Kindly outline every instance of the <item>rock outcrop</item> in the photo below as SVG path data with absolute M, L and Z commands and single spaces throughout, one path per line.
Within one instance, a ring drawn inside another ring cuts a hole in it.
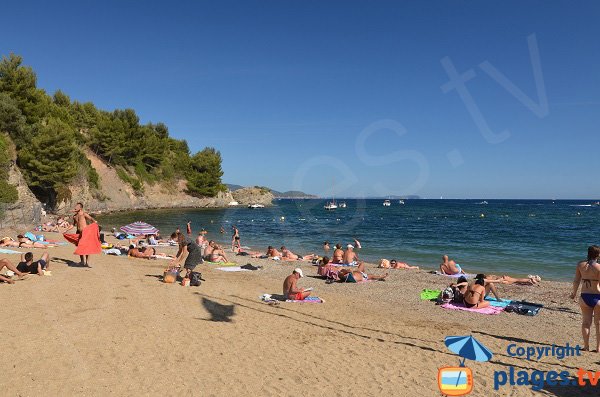
M 235 190 L 232 194 L 234 199 L 241 205 L 261 204 L 267 206 L 272 205 L 272 201 L 274 198 L 273 194 L 267 189 L 254 187 L 242 188 L 244 189 Z

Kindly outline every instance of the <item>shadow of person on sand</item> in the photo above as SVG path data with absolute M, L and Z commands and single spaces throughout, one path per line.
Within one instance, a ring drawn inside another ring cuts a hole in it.
M 578 385 L 579 380 L 577 376 L 569 378 L 570 384 L 566 385 L 562 385 L 558 384 L 553 386 L 546 385 L 539 391 L 545 391 L 549 393 L 554 396 L 560 397 L 583 396 L 589 396 L 598 395 L 598 385 L 594 386 L 590 384 L 590 380 L 586 378 L 582 380 L 586 383 L 583 385 Z M 557 383 L 561 383 L 558 380 Z
M 211 316 L 211 319 L 202 319 L 202 320 L 218 322 L 232 322 L 232 318 L 235 314 L 235 305 L 224 305 L 212 300 L 202 297 L 201 302 L 203 307 L 208 311 Z
M 55 262 L 58 262 L 63 263 L 70 267 L 83 268 L 89 269 L 91 266 L 84 265 L 79 262 L 78 262 L 63 258 L 52 257 L 51 261 Z

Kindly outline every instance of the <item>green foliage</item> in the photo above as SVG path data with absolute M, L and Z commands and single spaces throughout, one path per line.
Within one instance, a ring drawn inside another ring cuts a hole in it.
M 259 189 L 262 194 L 266 194 L 271 192 L 271 189 L 267 187 L 261 186 L 254 186 L 254 188 Z
M 173 182 L 186 177 L 191 194 L 201 196 L 213 196 L 224 189 L 221 180 L 222 173 L 220 153 L 213 149 L 206 149 L 191 157 L 187 141 L 170 138 L 167 126 L 161 123 L 143 125 L 133 109 L 116 110 L 109 112 L 97 109 L 93 103 L 72 101 L 69 96 L 59 90 L 50 96 L 36 86 L 37 76 L 31 68 L 22 64 L 22 57 L 11 54 L 0 61 L 0 131 L 8 133 L 18 149 L 18 162 L 29 185 L 39 198 L 51 205 L 70 194 L 67 188 L 76 175 L 87 179 L 93 189 L 99 190 L 99 176 L 85 157 L 83 149 L 88 147 L 110 165 L 115 167 L 120 178 L 132 186 L 137 193 L 142 193 L 144 183 Z
M 52 207 L 57 203 L 59 187 L 62 192 L 77 173 L 79 157 L 83 155 L 80 150 L 75 146 L 74 133 L 69 125 L 58 119 L 50 118 L 46 124 L 38 123 L 33 126 L 33 137 L 27 146 L 23 147 L 18 154 L 18 162 L 30 187 L 35 188 L 33 191 L 47 200 Z
M 191 170 L 188 176 L 188 183 L 187 187 L 190 194 L 197 196 L 206 196 L 213 197 L 222 191 L 226 191 L 226 187 L 221 182 L 221 178 L 223 174 L 221 167 L 221 157 L 220 152 L 213 148 L 206 148 L 193 156 L 191 160 Z
M 8 175 L 10 164 L 11 158 L 8 145 L 7 139 L 4 135 L 0 133 L 0 203 L 15 203 L 18 199 L 18 192 L 15 186 L 8 183 Z

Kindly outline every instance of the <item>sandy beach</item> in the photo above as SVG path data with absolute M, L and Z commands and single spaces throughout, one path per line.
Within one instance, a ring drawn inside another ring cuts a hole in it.
M 526 396 L 530 395 L 587 396 L 597 393 L 597 387 L 548 386 L 536 393 L 528 386 L 503 386 L 494 391 L 494 371 L 508 371 L 511 365 L 518 371 L 567 371 L 574 377 L 579 368 L 596 371 L 600 363 L 598 352 L 567 358 L 546 357 L 533 361 L 507 354 L 508 345 L 543 347 L 581 344 L 579 306 L 568 299 L 570 283 L 542 281 L 540 286 L 499 286 L 503 298 L 524 299 L 546 305 L 535 318 L 511 313 L 488 315 L 446 310 L 428 301 L 419 301 L 422 288 L 441 289 L 452 280 L 421 271 L 391 270 L 387 281 L 358 284 L 328 284 L 316 277 L 316 267 L 304 262 L 301 266 L 307 276 L 300 281 L 302 287 L 315 287 L 314 293 L 325 300 L 324 304 L 284 303 L 272 307 L 258 299 L 263 293 L 280 294 L 282 282 L 297 264 L 235 257 L 240 264 L 252 263 L 264 269 L 250 272 L 222 272 L 207 264 L 198 266 L 206 281 L 199 287 L 184 287 L 159 281 L 167 261 L 96 255 L 91 258 L 92 268 L 78 267 L 71 245 L 48 249 L 52 259 L 52 277 L 32 276 L 13 285 L 1 284 L 0 332 L 4 341 L 0 366 L 0 389 L 3 396 L 128 395 L 272 396 L 289 395 L 352 395 L 440 396 L 437 383 L 438 368 L 458 365 L 458 357 L 444 346 L 444 337 L 452 335 L 473 335 L 495 354 L 490 362 L 466 362 L 473 371 L 475 396 Z M 16 264 L 19 255 L 0 255 Z M 369 273 L 384 273 L 369 264 Z M 63 241 L 60 235 L 48 234 L 48 238 Z M 33 250 L 37 258 L 44 250 Z

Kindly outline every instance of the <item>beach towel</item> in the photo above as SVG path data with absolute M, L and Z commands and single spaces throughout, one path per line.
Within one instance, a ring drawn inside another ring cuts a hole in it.
M 452 278 L 459 278 L 462 276 L 464 276 L 466 278 L 472 278 L 476 275 L 472 274 L 461 273 L 452 275 L 445 274 L 438 271 L 435 271 L 433 274 L 444 276 Z
M 421 293 L 420 294 L 420 299 L 423 300 L 434 300 L 438 298 L 441 292 L 440 290 L 435 290 L 423 289 Z
M 502 299 L 502 301 L 498 301 L 496 298 L 492 297 L 486 297 L 485 300 L 489 301 L 491 306 L 497 307 L 501 307 L 506 308 L 512 301 L 513 300 L 506 299 Z
M 445 309 L 454 310 L 459 310 L 473 312 L 483 314 L 491 315 L 495 315 L 505 310 L 505 308 L 501 307 L 497 307 L 491 306 L 483 308 L 468 308 L 461 304 L 447 303 L 440 306 Z
M 21 254 L 21 252 L 13 250 L 8 249 L 0 248 L 0 253 L 3 254 Z
M 97 223 L 92 223 L 84 228 L 81 234 L 69 234 L 67 233 L 63 234 L 64 238 L 71 243 L 77 246 L 74 255 L 84 255 L 99 254 L 102 252 L 101 243 L 99 237 L 99 229 Z
M 287 300 L 284 302 L 293 303 L 324 303 L 324 300 L 318 297 L 314 296 L 310 296 L 302 300 Z
M 543 306 L 542 304 L 538 304 L 525 301 L 512 301 L 506 308 L 506 312 L 512 312 L 523 315 L 532 316 L 537 315 Z
M 229 267 L 240 266 L 236 263 L 232 262 L 216 262 L 204 261 L 204 264 L 215 265 L 217 265 L 221 267 Z
M 252 271 L 248 269 L 244 269 L 239 266 L 230 266 L 228 267 L 217 267 L 216 270 L 218 270 L 228 272 L 235 272 Z

